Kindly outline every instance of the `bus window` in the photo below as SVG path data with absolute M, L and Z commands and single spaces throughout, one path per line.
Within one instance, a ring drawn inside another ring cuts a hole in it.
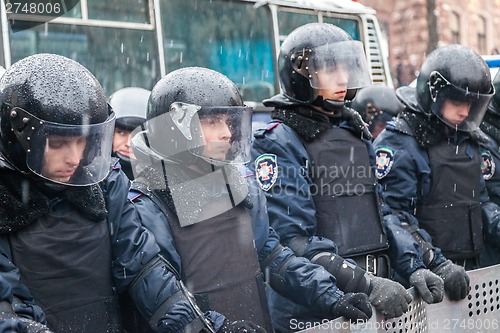
M 45 52 L 59 54 L 75 60 L 90 69 L 103 86 L 107 94 L 125 86 L 138 86 L 150 89 L 159 78 L 158 59 L 156 48 L 155 36 L 153 31 L 86 26 L 69 25 L 63 24 L 46 23 L 27 30 L 10 33 L 12 61 L 14 62 L 32 54 Z
M 361 40 L 358 20 L 354 19 L 349 19 L 330 16 L 327 16 L 327 14 L 324 14 L 323 18 L 323 22 L 333 24 L 341 28 L 347 32 L 354 40 Z
M 305 24 L 310 23 L 318 22 L 318 16 L 316 15 L 302 13 L 285 11 L 282 10 L 278 12 L 278 22 L 280 34 L 283 38 L 280 38 L 280 42 L 282 42 L 286 36 L 292 32 L 295 29 L 300 26 Z
M 105 1 L 87 1 L 89 19 L 91 19 L 131 22 L 142 23 L 151 23 L 148 4 L 148 0 L 107 0 Z
M 214 0 L 207 1 L 161 0 L 161 15 L 166 71 L 168 72 L 182 67 L 193 66 L 199 66 L 211 68 L 224 74 L 237 84 L 242 91 L 244 99 L 251 98 L 256 98 L 260 101 L 275 94 L 274 87 L 274 77 L 272 29 L 269 10 L 266 5 L 255 9 L 252 3 Z

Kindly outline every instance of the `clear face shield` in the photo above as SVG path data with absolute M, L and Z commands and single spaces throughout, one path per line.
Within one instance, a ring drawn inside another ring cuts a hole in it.
M 111 163 L 111 153 L 115 116 L 113 112 L 105 122 L 97 124 L 81 125 L 70 125 L 45 121 L 38 118 L 21 108 L 15 108 L 11 111 L 16 114 L 12 121 L 14 128 L 22 128 L 17 123 L 22 122 L 27 126 L 21 131 L 15 131 L 17 137 L 26 152 L 26 162 L 29 169 L 39 176 L 55 183 L 72 186 L 85 186 L 97 183 L 103 180 L 109 174 Z
M 369 68 L 363 48 L 363 44 L 358 41 L 345 41 L 325 45 L 312 49 L 305 49 L 292 55 L 291 59 L 295 71 L 308 78 L 312 87 L 317 90 L 322 89 L 357 89 L 371 84 Z
M 490 92 L 485 94 L 464 89 L 454 85 L 445 78 L 439 72 L 435 71 L 430 74 L 429 83 L 429 92 L 432 99 L 431 110 L 439 119 L 452 128 L 462 131 L 469 132 L 476 130 L 479 126 L 487 110 L 488 105 L 494 94 L 494 89 L 492 85 Z
M 142 128 L 136 130 L 132 139 L 132 145 L 138 156 L 137 164 L 134 169 L 139 177 L 142 171 L 153 170 L 154 177 L 149 176 L 148 188 L 154 190 L 168 188 L 181 226 L 185 226 L 200 222 L 228 211 L 243 201 L 248 195 L 247 183 L 238 167 L 250 161 L 251 127 L 252 108 L 244 106 L 214 107 L 201 107 L 196 105 L 181 103 L 173 103 L 170 107 L 170 111 L 147 121 Z M 208 163 L 198 163 L 200 158 Z
M 169 112 L 149 120 L 146 125 L 147 133 L 142 134 L 148 141 L 148 146 L 164 159 L 179 162 L 178 157 L 187 151 L 191 154 L 204 159 L 210 163 L 217 165 L 230 164 L 245 164 L 250 160 L 251 126 L 252 109 L 246 106 L 212 107 L 204 107 L 183 103 L 173 103 Z

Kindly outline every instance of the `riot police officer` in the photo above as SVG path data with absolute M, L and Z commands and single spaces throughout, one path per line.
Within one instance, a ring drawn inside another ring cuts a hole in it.
M 131 159 L 136 159 L 130 145 L 130 140 L 132 135 L 132 131 L 141 125 L 146 119 L 146 109 L 150 91 L 139 87 L 127 87 L 115 91 L 109 98 L 109 103 L 113 109 L 116 115 L 115 127 L 113 137 L 112 155 L 120 159 L 120 164 L 122 169 L 129 178 L 133 180 L 133 175 Z
M 129 291 L 137 308 L 161 332 L 169 324 L 166 308 L 161 306 L 165 300 L 163 288 L 169 277 L 165 273 L 166 261 L 159 253 L 159 249 L 153 236 L 135 220 L 134 208 L 127 200 L 129 180 L 116 164 L 111 170 L 111 143 L 115 118 L 100 84 L 90 72 L 77 62 L 62 56 L 50 54 L 37 54 L 23 59 L 12 65 L 0 80 L 0 192 L 3 201 L 0 211 L 0 274 L 12 287 L 14 312 L 38 322 L 47 321 L 47 326 L 55 332 L 123 332 L 115 292 Z M 190 306 L 188 301 L 178 304 L 179 308 Z
M 483 59 L 470 48 L 459 45 L 449 45 L 433 51 L 424 62 L 418 76 L 416 89 L 407 87 L 399 88 L 396 92 L 406 108 L 390 126 L 375 141 L 378 162 L 377 175 L 383 187 L 385 200 L 395 210 L 407 214 L 409 227 L 415 228 L 418 224 L 426 233 L 414 233 L 426 252 L 425 265 L 444 279 L 446 293 L 452 301 L 465 298 L 469 290 L 469 280 L 465 270 L 479 267 L 478 257 L 483 245 L 483 238 L 496 237 L 489 232 L 497 229 L 498 206 L 491 202 L 485 194 L 481 171 L 481 156 L 480 143 L 486 139 L 478 129 L 494 90 L 492 86 L 489 69 Z
M 139 162 L 135 169 L 139 172 L 134 181 L 130 199 L 136 206 L 143 225 L 154 233 L 166 257 L 172 264 L 171 273 L 192 292 L 201 311 L 171 313 L 172 332 L 187 331 L 189 322 L 184 317 L 198 317 L 201 323 L 206 322 L 203 313 L 214 309 L 226 317 L 212 321 L 212 327 L 220 332 L 250 332 L 273 331 L 263 286 L 263 272 L 270 286 L 278 293 L 308 307 L 323 317 L 332 319 L 341 315 L 353 320 L 370 318 L 371 309 L 366 295 L 357 293 L 342 293 L 335 285 L 335 278 L 323 269 L 302 258 L 295 257 L 290 249 L 280 245 L 278 237 L 269 226 L 264 196 L 253 183 L 254 179 L 244 165 L 248 161 L 251 133 L 251 108 L 245 106 L 236 85 L 223 75 L 205 68 L 189 67 L 170 72 L 153 87 L 149 101 L 145 130 L 134 135 L 131 143 Z M 174 309 L 178 296 L 172 292 L 169 302 Z
M 488 108 L 479 128 L 488 136 L 489 140 L 483 143 L 481 154 L 482 159 L 481 166 L 483 176 L 490 200 L 500 206 L 500 174 L 497 168 L 500 167 L 500 130 L 499 126 L 500 122 L 500 72 L 498 72 L 493 80 L 493 85 L 495 89 L 495 93 L 489 104 Z M 500 263 L 500 256 L 497 245 L 496 247 L 492 241 L 491 243 L 487 238 L 480 256 L 480 266 L 483 267 Z M 488 234 L 493 234 L 493 231 L 489 231 Z
M 272 120 L 267 127 L 256 131 L 252 151 L 257 180 L 267 196 L 270 221 L 284 244 L 290 246 L 296 255 L 305 257 L 323 266 L 337 278 L 337 283 L 342 290 L 364 292 L 370 295 L 372 305 L 388 317 L 398 316 L 407 310 L 411 298 L 400 284 L 389 280 L 391 265 L 407 278 L 411 276 L 428 303 L 441 300 L 442 279 L 424 269 L 421 255 L 409 233 L 398 226 L 398 217 L 382 210 L 386 208 L 380 201 L 373 166 L 374 153 L 371 144 L 371 136 L 359 114 L 345 106 L 345 100 L 352 100 L 358 88 L 371 84 L 362 45 L 337 26 L 324 23 L 312 23 L 297 28 L 286 38 L 281 47 L 278 61 L 282 93 L 264 101 L 264 105 L 275 107 L 271 114 Z M 319 320 L 315 314 L 300 306 L 290 304 L 276 294 L 277 299 L 273 304 L 273 317 L 280 330 L 287 331 L 291 318 L 306 322 Z M 388 235 L 393 243 L 392 251 L 388 253 Z M 351 264 L 339 256 L 348 257 L 358 265 Z M 385 224 L 391 226 L 387 235 Z
M 397 98 L 394 89 L 383 85 L 372 85 L 360 89 L 350 104 L 351 107 L 360 114 L 363 119 L 368 125 L 368 127 L 374 139 L 385 129 L 387 123 L 403 109 L 403 105 Z

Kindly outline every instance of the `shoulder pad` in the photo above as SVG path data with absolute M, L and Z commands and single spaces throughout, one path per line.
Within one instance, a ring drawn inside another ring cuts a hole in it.
M 135 190 L 131 189 L 128 194 L 128 200 L 132 202 L 136 199 L 143 195 L 144 194 L 140 192 Z
M 118 158 L 113 158 L 111 162 L 113 163 L 111 163 L 112 167 L 112 170 L 117 170 L 121 169 L 121 165 Z
M 396 117 L 391 127 L 393 127 L 395 131 L 398 131 L 404 134 L 411 136 L 415 136 L 413 131 L 411 127 L 409 125 L 404 119 Z
M 280 121 L 273 121 L 269 123 L 268 123 L 266 127 L 255 130 L 254 137 L 259 138 L 263 137 L 264 136 L 266 132 L 271 131 L 281 123 Z
M 141 182 L 137 180 L 135 180 L 131 182 L 131 186 L 129 192 L 129 194 L 133 192 L 136 193 L 140 193 L 141 195 L 145 195 L 149 196 L 151 191 L 150 190 L 146 184 Z
M 254 176 L 254 172 L 247 166 L 246 165 L 242 165 L 239 169 L 244 178 L 246 178 Z

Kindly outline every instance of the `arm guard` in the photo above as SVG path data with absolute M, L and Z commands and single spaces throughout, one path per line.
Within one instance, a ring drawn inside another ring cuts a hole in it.
M 331 274 L 336 278 L 337 285 L 343 292 L 359 292 L 368 293 L 370 289 L 370 279 L 365 270 L 362 269 L 355 264 L 330 251 L 323 251 L 308 257 L 306 256 L 311 262 L 322 266 Z M 289 246 L 297 256 L 304 256 L 309 245 L 309 239 L 305 237 L 295 237 L 290 241 Z

